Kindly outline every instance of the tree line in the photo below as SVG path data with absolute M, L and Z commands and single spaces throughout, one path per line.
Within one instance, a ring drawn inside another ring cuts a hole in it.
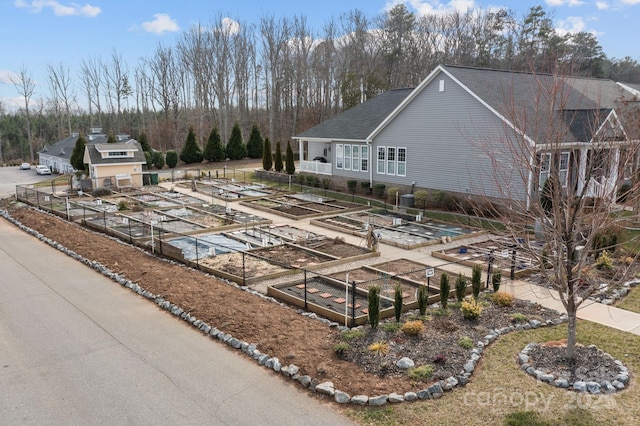
M 326 22 L 321 29 L 310 29 L 305 16 L 281 17 L 264 15 L 255 23 L 232 20 L 219 14 L 208 24 L 199 23 L 186 30 L 174 45 L 159 44 L 136 64 L 128 64 L 115 49 L 106 57 L 83 58 L 76 76 L 65 63 L 47 65 L 47 84 L 35 97 L 36 85 L 30 69 L 22 68 L 12 80 L 24 103 L 20 110 L 10 113 L 0 102 L 0 162 L 21 159 L 36 161 L 35 153 L 47 144 L 56 142 L 72 132 L 99 126 L 108 132 L 129 134 L 135 138 L 144 130 L 154 150 L 180 152 L 192 127 L 199 145 L 204 147 L 209 129 L 217 128 L 222 141 L 228 141 L 236 124 L 246 132 L 257 124 L 271 140 L 284 143 L 292 136 L 388 89 L 402 87 L 415 87 L 437 64 L 443 64 L 542 72 L 561 71 L 567 74 L 611 79 L 631 83 L 640 83 L 640 64 L 629 57 L 620 59 L 607 57 L 595 36 L 585 32 L 563 35 L 554 30 L 552 15 L 541 6 L 532 7 L 522 18 L 507 9 L 482 9 L 418 16 L 401 3 L 382 16 L 369 17 L 359 10 L 352 10 Z

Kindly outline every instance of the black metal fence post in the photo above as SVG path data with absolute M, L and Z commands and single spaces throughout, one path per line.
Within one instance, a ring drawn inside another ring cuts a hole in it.
M 200 270 L 199 269 L 199 261 L 198 244 L 198 239 L 194 237 L 195 242 L 196 256 L 196 269 Z
M 492 249 L 489 254 L 488 261 L 487 276 L 486 285 L 486 289 L 488 289 L 491 281 L 491 277 L 493 265 L 494 256 L 493 255 L 494 251 Z
M 103 226 L 105 234 L 106 234 L 107 227 L 106 226 L 106 210 L 103 210 Z
M 243 286 L 246 286 L 246 280 L 245 263 L 245 253 L 246 252 L 242 251 L 242 266 L 243 276 L 242 278 L 243 282 Z
M 516 250 L 514 246 L 512 249 L 511 267 L 510 274 L 510 279 L 513 280 L 515 279 L 515 275 L 516 259 Z
M 308 310 L 307 295 L 307 270 L 304 270 L 304 308 L 306 312 Z
M 128 217 L 127 219 L 128 229 L 130 241 L 130 243 L 132 243 L 132 239 L 131 226 L 131 221 Z

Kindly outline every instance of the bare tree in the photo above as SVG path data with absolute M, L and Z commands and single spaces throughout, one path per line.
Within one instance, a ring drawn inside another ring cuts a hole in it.
M 95 107 L 98 120 L 98 126 L 102 127 L 101 87 L 102 86 L 101 71 L 103 67 L 99 59 L 93 58 L 82 61 L 81 70 L 81 79 L 87 99 L 91 124 L 91 126 L 94 126 L 94 122 L 93 107 Z
M 123 104 L 128 98 L 133 93 L 128 81 L 129 70 L 121 55 L 114 49 L 111 56 L 111 63 L 102 63 L 103 79 L 105 86 L 105 94 L 110 107 L 110 112 L 115 118 L 115 129 L 118 134 L 120 131 L 120 117 Z
M 69 67 L 61 63 L 55 65 L 47 65 L 50 90 L 57 112 L 64 110 L 64 114 L 61 114 L 61 119 L 66 119 L 67 133 L 69 136 L 71 133 L 71 113 L 72 105 L 76 103 L 76 93 L 72 81 Z
M 18 92 L 24 99 L 27 137 L 29 147 L 30 161 L 34 162 L 34 150 L 32 140 L 32 136 L 30 118 L 30 113 L 29 104 L 34 93 L 36 84 L 30 73 L 25 66 L 22 66 L 15 77 L 12 77 L 11 80 Z
M 504 200 L 502 221 L 512 242 L 519 244 L 518 251 L 538 265 L 537 270 L 557 295 L 568 315 L 567 359 L 575 360 L 577 310 L 600 286 L 603 272 L 599 269 L 608 269 L 604 252 L 622 251 L 618 237 L 625 216 L 615 212 L 620 188 L 624 188 L 628 203 L 640 193 L 638 181 L 629 188 L 630 178 L 638 168 L 638 111 L 628 109 L 633 98 L 611 81 L 575 78 L 557 74 L 509 76 L 495 83 L 504 90 L 503 114 L 505 121 L 503 136 L 492 135 L 490 143 L 485 140 L 483 149 L 493 165 L 492 174 L 484 191 L 487 196 Z M 623 271 L 608 277 L 613 284 L 621 282 L 626 272 L 623 265 Z M 534 220 L 537 235 L 525 232 Z M 487 200 L 476 206 L 478 210 L 486 211 Z

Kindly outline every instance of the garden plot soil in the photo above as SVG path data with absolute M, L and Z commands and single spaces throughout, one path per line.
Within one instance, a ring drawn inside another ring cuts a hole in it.
M 333 256 L 339 258 L 347 258 L 369 253 L 370 253 L 370 250 L 366 248 L 353 245 L 345 242 L 339 238 L 333 239 L 325 239 L 317 241 L 302 241 L 297 243 L 298 245 Z
M 460 336 L 467 335 L 475 340 L 485 335 L 487 330 L 512 324 L 512 313 L 522 313 L 529 319 L 557 316 L 534 305 L 519 302 L 510 308 L 487 307 L 477 322 L 463 320 L 458 311 L 452 308 L 450 317 L 443 317 L 431 314 L 424 334 L 415 338 L 406 337 L 401 333 L 389 333 L 380 329 L 373 331 L 364 326 L 367 336 L 350 342 L 351 348 L 346 355 L 349 360 L 338 358 L 333 349 L 334 344 L 342 340 L 339 332 L 317 321 L 300 315 L 293 309 L 252 296 L 207 274 L 173 263 L 165 262 L 137 249 L 53 216 L 25 208 L 17 209 L 7 206 L 14 217 L 25 225 L 62 244 L 84 257 L 94 260 L 135 282 L 147 290 L 191 312 L 195 317 L 244 341 L 255 343 L 260 351 L 279 358 L 283 364 L 294 364 L 300 367 L 302 374 L 308 374 L 321 381 L 331 380 L 336 388 L 351 394 L 377 395 L 423 389 L 426 384 L 413 382 L 395 368 L 395 361 L 403 356 L 412 357 L 417 364 L 434 362 L 436 355 L 443 355 L 442 362 L 436 363 L 435 378 L 460 373 L 469 351 L 460 349 L 458 342 Z M 382 358 L 367 349 L 368 344 L 381 340 L 389 341 L 390 350 Z
M 243 277 L 243 257 L 242 253 L 232 253 L 199 260 L 201 265 L 239 277 Z M 245 268 L 244 277 L 249 278 L 260 276 L 264 276 L 281 272 L 286 271 L 287 269 L 262 259 L 246 255 L 244 261 Z
M 257 256 L 271 260 L 284 266 L 294 268 L 307 267 L 333 260 L 331 257 L 313 253 L 308 251 L 302 250 L 300 248 L 288 245 L 279 245 L 255 250 L 251 252 Z

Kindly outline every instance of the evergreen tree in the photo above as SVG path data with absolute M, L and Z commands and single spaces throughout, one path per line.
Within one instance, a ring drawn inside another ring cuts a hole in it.
M 178 155 L 176 151 L 174 150 L 168 150 L 166 154 L 166 163 L 169 168 L 175 168 L 178 162 Z
M 180 158 L 183 162 L 187 164 L 195 163 L 199 163 L 203 160 L 203 155 L 199 145 L 197 144 L 196 139 L 195 133 L 193 127 L 190 127 L 185 144 L 180 154 Z
M 241 130 L 238 123 L 236 123 L 233 128 L 226 148 L 228 158 L 232 160 L 244 159 L 247 155 L 247 149 L 243 141 L 242 136 Z
M 138 141 L 140 144 L 142 148 L 143 152 L 152 152 L 152 150 L 149 144 L 147 134 L 143 131 L 142 130 L 138 136 Z
M 206 145 L 204 151 L 204 158 L 208 161 L 216 161 L 214 162 L 223 161 L 226 157 L 225 151 L 222 144 L 220 135 L 218 129 L 214 126 L 211 131 Z
M 74 169 L 79 170 L 85 170 L 84 159 L 84 153 L 86 145 L 86 140 L 83 134 L 80 134 L 77 140 L 73 151 L 70 158 L 70 163 Z
M 273 165 L 273 161 L 270 142 L 269 138 L 265 138 L 264 142 L 263 155 L 263 169 L 267 171 L 271 169 Z
M 151 167 L 153 162 L 153 160 L 152 153 L 148 151 L 143 151 L 144 157 L 145 155 L 146 164 L 144 165 L 143 166 L 147 168 L 147 169 Z
M 295 172 L 295 166 L 293 152 L 291 147 L 290 142 L 287 143 L 286 158 L 285 168 L 287 174 L 294 174 Z
M 153 151 L 152 156 L 152 162 L 154 167 L 158 169 L 162 169 L 165 165 L 165 161 L 163 153 L 160 151 Z
M 259 129 L 257 125 L 254 124 L 252 128 L 249 140 L 247 144 L 247 151 L 248 157 L 253 159 L 262 158 L 263 150 L 263 146 L 264 142 Z
M 114 134 L 111 132 L 110 132 L 107 139 L 107 143 L 117 143 L 117 141 Z
M 281 151 L 280 142 L 278 142 L 277 141 L 275 150 L 274 167 L 275 171 L 279 173 L 282 172 L 283 168 L 282 155 Z

